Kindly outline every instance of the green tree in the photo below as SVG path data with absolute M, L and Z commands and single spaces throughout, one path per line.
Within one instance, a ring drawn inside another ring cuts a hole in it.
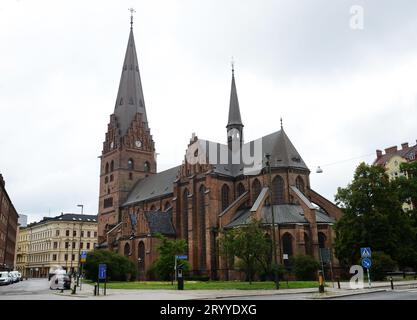
M 400 197 L 403 201 L 413 205 L 415 211 L 417 208 L 417 161 L 407 163 L 400 163 L 400 171 L 406 175 L 401 176 L 394 180 L 399 190 Z
M 385 276 L 386 276 L 387 272 L 395 271 L 395 270 L 397 266 L 396 262 L 387 254 L 383 253 L 385 252 L 379 252 L 377 251 L 372 253 L 372 266 L 370 270 L 371 272 L 371 278 L 376 281 L 384 280 Z
M 265 236 L 265 231 L 262 229 L 259 221 L 253 220 L 250 223 L 231 230 L 224 231 L 220 241 L 221 245 L 221 254 L 225 255 L 227 253 L 226 259 L 230 259 L 230 257 L 236 257 L 241 260 L 240 265 L 245 271 L 247 279 L 251 284 L 255 273 L 260 265 L 265 264 L 271 252 L 271 244 Z
M 169 280 L 173 281 L 174 277 L 175 256 L 187 252 L 187 244 L 185 240 L 171 240 L 164 236 L 160 234 L 156 235 L 161 241 L 157 248 L 159 254 L 157 258 L 151 268 L 157 277 L 162 280 Z M 188 261 L 182 260 L 178 262 L 182 265 L 183 272 L 187 272 L 189 269 L 189 265 Z
M 375 251 L 381 251 L 389 255 L 402 266 L 413 264 L 415 231 L 410 220 L 410 216 L 403 212 L 399 189 L 396 183 L 390 181 L 383 167 L 377 166 L 371 166 L 361 163 L 356 169 L 353 180 L 346 188 L 338 188 L 335 202 L 343 208 L 344 215 L 335 225 L 336 236 L 335 245 L 335 254 L 343 264 L 356 264 L 360 257 L 360 247 L 369 246 Z
M 320 266 L 319 262 L 312 257 L 307 255 L 297 255 L 290 258 L 290 264 L 295 275 L 298 280 L 315 280 L 317 277 L 317 271 L 319 270 Z
M 98 275 L 98 264 L 107 264 L 107 276 L 109 280 L 118 281 L 124 281 L 136 278 L 136 269 L 135 264 L 126 257 L 119 255 L 118 253 L 107 250 L 95 250 L 88 252 L 86 262 L 83 269 L 85 270 L 86 278 L 93 281 L 97 281 Z

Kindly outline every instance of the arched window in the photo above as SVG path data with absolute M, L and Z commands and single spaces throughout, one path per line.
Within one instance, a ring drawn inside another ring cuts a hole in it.
M 144 271 L 145 269 L 145 246 L 143 241 L 140 241 L 138 245 L 138 265 L 139 271 Z
M 133 170 L 134 168 L 134 163 L 133 159 L 130 158 L 128 161 L 128 168 L 129 170 Z
M 305 188 L 303 179 L 299 176 L 296 179 L 296 187 L 303 193 L 305 193 Z
M 200 237 L 199 235 L 200 241 L 200 246 L 199 250 L 200 254 L 200 268 L 204 270 L 205 268 L 206 270 L 206 232 L 205 211 L 205 190 L 206 190 L 204 185 L 202 185 L 199 190 L 199 225 Z
M 282 241 L 283 253 L 288 255 L 288 257 L 292 256 L 293 254 L 292 238 L 291 234 L 287 233 L 285 233 L 282 238 Z
M 238 196 L 240 196 L 246 191 L 244 185 L 241 183 L 238 184 L 238 190 L 237 188 L 238 194 Z
M 154 205 L 153 204 L 150 208 L 150 211 L 155 211 L 156 210 L 156 206 Z
M 261 191 L 261 184 L 258 179 L 255 179 L 253 183 L 252 184 L 252 198 L 253 202 L 255 202 Z
M 133 179 L 133 175 L 132 172 L 129 172 L 129 180 L 132 180 Z
M 164 206 L 164 211 L 168 210 L 170 206 L 170 202 L 168 201 L 167 201 Z
M 146 172 L 150 172 L 150 164 L 147 160 L 144 164 L 144 171 Z
M 112 160 L 110 164 L 110 171 L 111 173 L 114 169 L 114 161 Z
M 105 177 L 105 184 L 109 183 L 108 182 L 108 177 Z
M 283 204 L 284 202 L 284 181 L 282 177 L 278 175 L 273 179 L 272 184 L 272 203 L 275 204 Z
M 226 209 L 229 205 L 229 189 L 228 185 L 224 184 L 222 187 L 221 192 L 221 197 L 222 211 Z
M 105 168 L 105 174 L 108 174 L 109 172 L 109 163 L 106 163 Z
M 187 189 L 185 189 L 183 193 L 182 210 L 182 234 L 183 238 L 187 240 L 188 241 L 188 197 L 189 194 Z
M 124 256 L 128 257 L 130 254 L 130 247 L 129 243 L 126 243 L 124 247 Z
M 311 245 L 310 238 L 307 233 L 304 233 L 304 235 L 305 251 L 307 255 L 311 255 L 312 253 L 311 248 L 312 250 Z
M 326 242 L 327 238 L 325 234 L 321 232 L 318 233 L 319 248 L 325 248 L 326 246 Z

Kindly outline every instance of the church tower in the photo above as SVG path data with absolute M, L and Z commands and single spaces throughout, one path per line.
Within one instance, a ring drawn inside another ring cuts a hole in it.
M 98 227 L 98 242 L 101 243 L 106 240 L 106 232 L 121 221 L 119 208 L 126 199 L 128 194 L 137 181 L 149 175 L 156 173 L 155 147 L 147 120 L 145 104 L 141 81 L 133 31 L 133 17 L 131 17 L 131 25 L 127 47 L 121 74 L 120 82 L 113 114 L 111 114 L 103 146 L 101 158 Z
M 239 104 L 236 87 L 235 80 L 234 71 L 234 67 L 232 63 L 232 76 L 231 91 L 229 109 L 228 122 L 226 127 L 227 131 L 227 140 L 229 149 L 232 150 L 232 145 L 235 146 L 236 144 L 242 146 L 243 142 L 243 128 L 244 126 L 241 119 Z

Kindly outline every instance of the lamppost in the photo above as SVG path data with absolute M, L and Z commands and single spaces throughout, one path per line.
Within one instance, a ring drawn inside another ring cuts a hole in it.
M 81 238 L 82 232 L 82 228 L 83 222 L 81 219 L 80 230 L 79 242 L 78 259 L 78 267 L 77 286 L 79 286 L 79 280 L 81 273 L 80 274 L 81 261 L 80 257 L 81 253 L 81 246 L 82 236 Z M 81 215 L 83 215 L 83 207 L 85 207 L 81 204 L 78 204 L 77 207 L 81 207 Z
M 272 178 L 270 160 L 270 154 L 265 154 L 266 161 L 266 165 L 268 170 L 269 192 L 270 203 L 271 211 L 271 220 L 272 244 L 272 250 L 274 263 L 274 267 L 273 267 L 275 279 L 276 289 L 279 289 L 279 285 L 278 264 L 276 243 L 275 226 L 275 221 L 274 208 L 272 198 L 273 194 L 272 193 Z

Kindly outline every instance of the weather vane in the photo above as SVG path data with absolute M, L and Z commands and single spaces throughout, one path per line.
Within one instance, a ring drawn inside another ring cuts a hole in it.
M 136 12 L 133 8 L 131 8 L 127 9 L 131 12 L 131 20 L 130 25 L 131 23 L 131 28 L 133 28 L 133 13 Z

